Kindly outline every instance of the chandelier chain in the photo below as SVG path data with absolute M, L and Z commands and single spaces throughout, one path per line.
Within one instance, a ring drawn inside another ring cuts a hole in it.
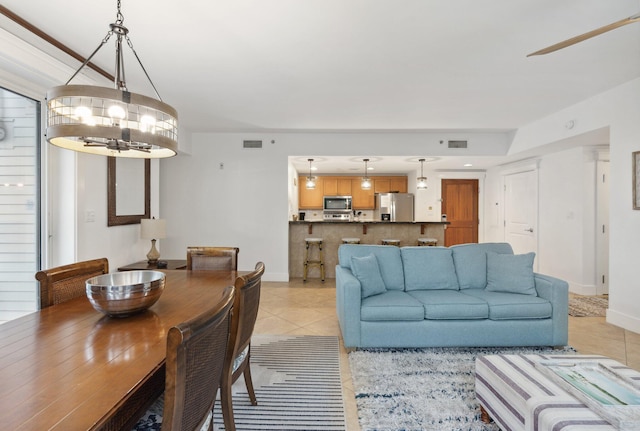
M 121 12 L 121 0 L 117 0 L 117 13 L 116 24 L 121 25 L 123 24 L 124 18 L 123 14 Z

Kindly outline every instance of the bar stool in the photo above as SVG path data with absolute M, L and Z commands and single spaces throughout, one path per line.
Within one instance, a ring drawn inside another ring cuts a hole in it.
M 436 238 L 418 238 L 418 246 L 436 246 L 438 241 Z
M 400 246 L 400 240 L 398 239 L 382 239 L 381 242 L 382 245 L 389 245 L 396 246 Z
M 303 272 L 303 281 L 306 281 L 309 266 L 319 266 L 321 274 L 321 279 L 324 283 L 325 279 L 325 273 L 323 255 L 323 238 L 306 238 L 305 241 L 306 250 L 305 251 L 305 259 L 303 263 L 304 267 Z M 313 254 L 313 247 L 317 247 L 317 259 L 310 259 L 310 255 Z
M 360 244 L 360 238 L 354 238 L 344 237 L 346 238 L 342 238 L 342 244 Z

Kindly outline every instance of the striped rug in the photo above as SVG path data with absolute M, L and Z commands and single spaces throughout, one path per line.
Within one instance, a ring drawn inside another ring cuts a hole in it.
M 260 430 L 305 431 L 329 431 L 346 429 L 340 372 L 339 341 L 337 337 L 321 336 L 271 336 L 257 335 L 252 338 L 251 364 L 252 375 L 258 406 L 251 406 L 242 376 L 233 386 L 233 399 L 235 422 L 238 431 Z M 214 407 L 214 430 L 224 430 L 219 400 Z

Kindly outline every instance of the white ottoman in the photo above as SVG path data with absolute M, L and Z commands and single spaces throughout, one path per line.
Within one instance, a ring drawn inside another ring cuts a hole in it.
M 475 384 L 476 394 L 483 410 L 483 420 L 488 421 L 486 414 L 498 424 L 503 431 L 513 430 L 536 431 L 611 431 L 617 429 L 548 378 L 535 367 L 535 363 L 542 360 L 567 359 L 568 355 L 489 355 L 476 358 L 476 380 Z M 640 379 L 639 373 L 611 359 L 594 355 L 570 355 L 571 361 L 602 361 L 633 379 Z

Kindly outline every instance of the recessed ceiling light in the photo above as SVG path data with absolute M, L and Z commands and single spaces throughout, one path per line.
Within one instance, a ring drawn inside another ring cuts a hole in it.
M 470 163 L 467 163 L 462 166 L 467 167 L 471 167 L 474 165 Z

